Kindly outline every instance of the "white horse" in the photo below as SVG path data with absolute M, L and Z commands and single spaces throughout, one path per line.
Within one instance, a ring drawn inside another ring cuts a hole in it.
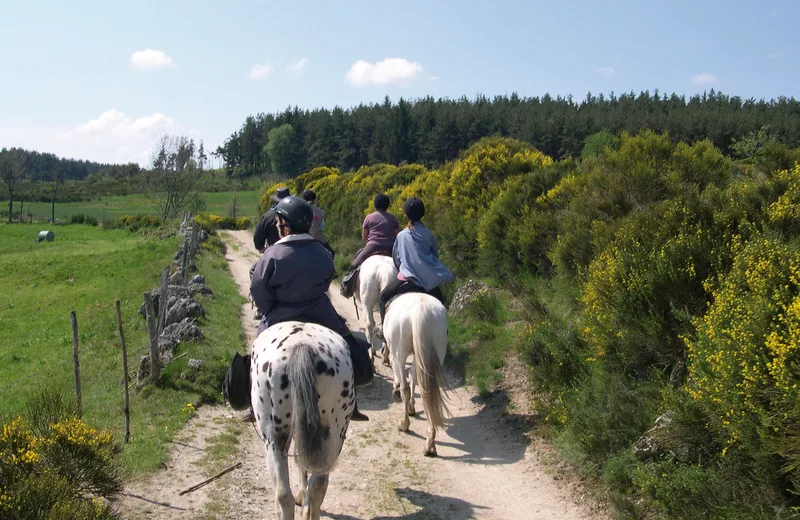
M 356 299 L 361 304 L 365 312 L 367 323 L 367 337 L 371 346 L 370 351 L 373 365 L 376 353 L 376 346 L 381 344 L 380 335 L 376 333 L 376 326 L 374 315 L 382 292 L 391 282 L 397 278 L 398 272 L 391 257 L 379 255 L 373 255 L 365 260 L 360 267 L 359 278 L 359 290 L 355 292 Z M 382 353 L 384 365 L 389 366 L 389 359 L 388 350 L 384 346 Z
M 274 480 L 277 516 L 282 520 L 294 520 L 295 504 L 301 506 L 303 520 L 318 520 L 327 489 L 329 474 L 339 457 L 355 403 L 354 380 L 348 347 L 340 335 L 323 326 L 292 321 L 276 324 L 263 331 L 254 342 L 251 361 L 251 400 L 259 433 L 266 446 L 268 471 Z M 303 484 L 295 501 L 290 487 L 288 465 L 288 450 L 293 439 L 295 443 L 296 462 L 300 470 Z
M 445 401 L 444 389 L 448 387 L 444 374 L 443 365 L 447 347 L 447 324 L 446 309 L 435 297 L 422 293 L 407 293 L 399 296 L 393 300 L 385 316 L 383 333 L 390 351 L 394 378 L 394 399 L 399 399 L 402 392 L 403 416 L 398 425 L 401 432 L 408 431 L 410 422 L 408 417 L 415 415 L 414 393 L 418 375 L 423 404 L 429 423 L 424 453 L 427 456 L 437 456 L 434 442 L 437 428 L 444 427 L 444 417 L 449 414 Z M 413 356 L 410 388 L 406 381 L 405 364 L 408 356 Z

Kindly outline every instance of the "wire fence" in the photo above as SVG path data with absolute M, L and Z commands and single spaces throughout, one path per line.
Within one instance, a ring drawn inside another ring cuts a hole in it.
M 115 301 L 119 313 L 114 316 L 113 328 L 89 321 L 88 327 L 100 331 L 88 337 L 80 332 L 81 327 L 87 328 L 87 323 L 82 319 L 78 319 L 74 311 L 70 313 L 71 322 L 72 348 L 64 351 L 64 358 L 46 366 L 40 366 L 11 381 L 0 384 L 0 395 L 13 391 L 29 394 L 39 388 L 67 390 L 73 383 L 80 412 L 112 400 L 125 398 L 124 408 L 127 416 L 130 407 L 126 390 L 135 384 L 144 383 L 140 369 L 147 365 L 151 381 L 157 379 L 162 363 L 159 342 L 166 327 L 167 309 L 170 297 L 169 265 L 162 270 L 162 283 L 159 289 L 158 309 L 145 305 L 144 317 L 138 310 L 121 321 L 120 300 Z M 187 285 L 187 273 L 199 248 L 199 229 L 192 220 L 189 225 L 190 215 L 185 215 L 181 227 L 182 241 L 176 261 L 178 271 L 181 275 L 179 285 Z M 177 327 L 169 327 L 169 336 L 179 342 L 196 323 L 195 318 L 180 321 Z M 145 293 L 145 302 L 153 296 L 149 293 Z M 129 417 L 126 417 L 126 430 L 129 429 Z M 155 329 L 148 326 L 155 322 Z M 143 364 L 143 356 L 149 358 Z M 127 373 L 123 368 L 127 361 Z

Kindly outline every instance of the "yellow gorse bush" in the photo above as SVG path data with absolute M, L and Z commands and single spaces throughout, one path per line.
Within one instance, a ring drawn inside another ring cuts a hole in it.
M 0 436 L 0 465 L 6 467 L 26 469 L 40 461 L 40 455 L 38 450 L 47 440 L 36 437 L 27 427 L 23 422 L 21 418 L 18 417 L 3 425 L 2 436 Z
M 746 245 L 736 258 L 731 272 L 713 295 L 714 303 L 705 315 L 696 319 L 697 338 L 687 341 L 691 377 L 687 389 L 690 395 L 713 412 L 728 437 L 727 443 L 749 451 L 756 442 L 771 443 L 790 433 L 783 425 L 784 418 L 800 412 L 800 278 L 800 250 L 773 238 L 759 238 Z
M 94 481 L 103 471 L 98 464 L 111 464 L 111 460 L 119 451 L 110 431 L 93 429 L 81 419 L 74 417 L 65 418 L 48 426 L 46 433 L 36 434 L 23 418 L 16 417 L 3 424 L 0 436 L 0 518 L 39 518 L 38 514 L 44 511 L 48 514 L 47 518 L 109 518 L 103 503 L 95 494 L 104 494 L 103 490 L 114 489 L 118 484 Z
M 83 421 L 77 418 L 70 418 L 51 426 L 51 434 L 47 441 L 52 442 L 57 442 L 74 446 L 79 447 L 100 448 L 107 447 L 113 443 L 113 438 L 111 432 L 106 430 L 99 431 L 89 426 Z

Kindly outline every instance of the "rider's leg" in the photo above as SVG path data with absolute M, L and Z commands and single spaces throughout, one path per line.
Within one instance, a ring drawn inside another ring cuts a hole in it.
M 357 269 L 366 259 L 378 252 L 391 252 L 391 249 L 386 246 L 385 246 L 372 243 L 365 245 L 365 247 L 358 251 L 353 261 L 350 265 L 350 271 Z
M 445 299 L 440 287 L 436 287 L 427 293 L 436 298 L 444 305 L 445 303 Z
M 386 310 L 386 305 L 392 298 L 398 294 L 401 286 L 407 282 L 398 279 L 394 279 L 388 284 L 380 294 L 379 309 L 382 325 L 384 321 Z
M 351 358 L 351 365 L 353 366 L 354 374 L 355 376 L 356 368 L 356 360 L 354 355 L 355 349 L 364 349 L 364 346 L 360 345 L 357 339 L 351 334 L 342 335 L 347 343 Z M 354 408 L 353 412 L 351 416 L 351 420 L 356 421 L 369 421 L 369 417 L 359 411 L 355 383 L 354 385 L 353 391 L 355 395 Z M 363 366 L 359 365 L 359 370 L 362 371 L 367 370 L 371 371 L 372 367 L 367 354 L 367 357 L 361 356 L 367 361 L 367 366 Z

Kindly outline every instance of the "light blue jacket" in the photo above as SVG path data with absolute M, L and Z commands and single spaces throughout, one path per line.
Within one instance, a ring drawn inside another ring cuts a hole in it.
M 413 230 L 406 228 L 399 233 L 393 246 L 393 259 L 400 272 L 405 278 L 413 281 L 427 291 L 431 290 L 453 279 L 453 274 L 439 259 L 437 243 L 432 233 L 420 222 L 415 222 Z

